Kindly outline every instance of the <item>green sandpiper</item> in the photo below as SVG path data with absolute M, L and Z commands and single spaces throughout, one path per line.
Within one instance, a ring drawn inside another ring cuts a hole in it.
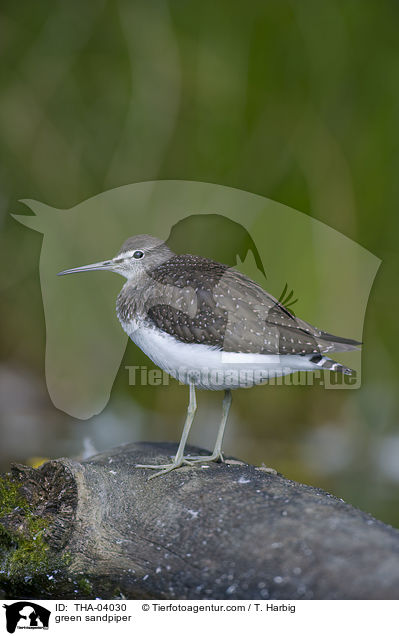
M 118 296 L 116 306 L 117 314 L 123 328 L 128 335 L 153 362 L 175 378 L 189 386 L 189 403 L 183 431 L 176 455 L 170 464 L 152 465 L 138 465 L 136 467 L 159 470 L 149 478 L 162 475 L 181 466 L 212 461 L 223 461 L 222 440 L 234 389 L 265 383 L 271 378 L 301 371 L 331 370 L 345 374 L 353 374 L 351 369 L 333 360 L 325 354 L 356 349 L 361 343 L 355 340 L 336 336 L 321 330 L 298 318 L 253 280 L 229 266 L 201 256 L 188 254 L 177 255 L 160 239 L 144 234 L 128 238 L 113 259 L 62 271 L 59 275 L 96 270 L 108 270 L 124 276 L 127 280 Z M 223 412 L 212 455 L 198 456 L 184 455 L 185 446 L 196 410 L 195 388 L 224 391 Z

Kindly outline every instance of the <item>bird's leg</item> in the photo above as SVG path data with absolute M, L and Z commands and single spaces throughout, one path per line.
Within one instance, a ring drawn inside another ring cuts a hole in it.
M 222 410 L 222 417 L 218 432 L 216 441 L 214 449 L 212 454 L 208 456 L 186 456 L 183 458 L 187 460 L 191 463 L 196 463 L 212 461 L 224 460 L 222 452 L 222 442 L 225 428 L 230 408 L 232 401 L 232 397 L 231 390 L 226 390 L 223 401 Z
M 148 479 L 151 479 L 163 474 L 170 472 L 170 471 L 183 465 L 189 465 L 191 462 L 184 457 L 184 451 L 186 443 L 194 417 L 197 408 L 195 390 L 195 386 L 191 383 L 189 386 L 189 403 L 185 422 L 180 442 L 175 458 L 171 464 L 151 465 L 146 465 L 136 464 L 135 468 L 161 469 L 155 474 Z

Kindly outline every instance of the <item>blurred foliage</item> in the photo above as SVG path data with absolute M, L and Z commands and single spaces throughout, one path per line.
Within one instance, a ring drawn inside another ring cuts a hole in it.
M 399 6 L 396 0 L 352 2 L 345 0 L 272 0 L 247 3 L 113 0 L 87 3 L 54 1 L 2 0 L 0 11 L 0 224 L 0 285 L 2 300 L 0 340 L 1 464 L 5 469 L 11 460 L 82 452 L 84 438 L 89 437 L 96 448 L 136 439 L 178 439 L 188 390 L 180 386 L 128 388 L 125 366 L 132 357 L 133 343 L 129 343 L 107 410 L 92 421 L 77 422 L 54 409 L 46 393 L 44 378 L 45 333 L 38 267 L 42 235 L 23 228 L 8 215 L 27 211 L 17 200 L 28 196 L 59 208 L 69 207 L 101 191 L 127 183 L 153 179 L 187 179 L 224 184 L 267 196 L 313 216 L 358 242 L 384 260 L 371 294 L 364 332 L 363 385 L 359 391 L 331 391 L 307 387 L 264 387 L 236 392 L 232 419 L 226 440 L 226 450 L 255 463 L 264 461 L 290 477 L 320 486 L 385 520 L 399 526 L 398 338 L 396 289 L 399 272 L 397 211 L 399 158 L 398 127 L 399 98 L 397 29 Z M 193 441 L 210 446 L 222 395 L 207 393 L 199 395 L 200 410 Z M 96 232 L 108 233 L 106 227 L 96 227 Z

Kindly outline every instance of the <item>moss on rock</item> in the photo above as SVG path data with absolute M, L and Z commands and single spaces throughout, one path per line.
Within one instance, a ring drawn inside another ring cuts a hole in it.
M 38 516 L 21 492 L 21 484 L 13 480 L 11 476 L 6 475 L 0 479 L 0 578 L 8 577 L 14 580 L 24 578 L 39 573 L 43 573 L 49 569 L 49 547 L 45 540 L 45 534 L 50 522 L 45 518 Z M 9 522 L 9 518 L 13 518 L 13 524 Z M 6 525 L 6 517 L 8 521 Z

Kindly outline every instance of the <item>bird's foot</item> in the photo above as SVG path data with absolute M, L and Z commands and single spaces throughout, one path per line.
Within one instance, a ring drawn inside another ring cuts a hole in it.
M 212 455 L 192 456 L 189 455 L 185 456 L 180 460 L 175 460 L 169 464 L 150 465 L 136 464 L 135 467 L 138 468 L 157 470 L 159 471 L 148 478 L 150 480 L 154 478 L 168 473 L 184 465 L 192 466 L 199 463 L 212 462 L 220 462 L 224 463 L 225 461 L 222 452 L 218 453 L 213 453 Z
M 173 470 L 178 468 L 184 465 L 191 465 L 191 462 L 185 457 L 183 457 L 182 460 L 174 461 L 170 464 L 148 465 L 136 464 L 135 467 L 138 468 L 158 470 L 158 472 L 152 475 L 148 479 L 150 480 L 161 475 L 167 474 Z
M 223 463 L 226 461 L 225 460 L 222 453 L 221 452 L 219 453 L 214 453 L 211 455 L 202 455 L 192 456 L 188 455 L 183 458 L 185 460 L 189 463 L 193 463 L 192 464 L 196 463 L 211 462 L 211 461 L 215 462 L 219 462 L 219 461 Z
M 225 458 L 224 463 L 231 465 L 235 465 L 244 466 L 247 464 L 244 462 L 239 460 L 233 459 L 226 459 Z

